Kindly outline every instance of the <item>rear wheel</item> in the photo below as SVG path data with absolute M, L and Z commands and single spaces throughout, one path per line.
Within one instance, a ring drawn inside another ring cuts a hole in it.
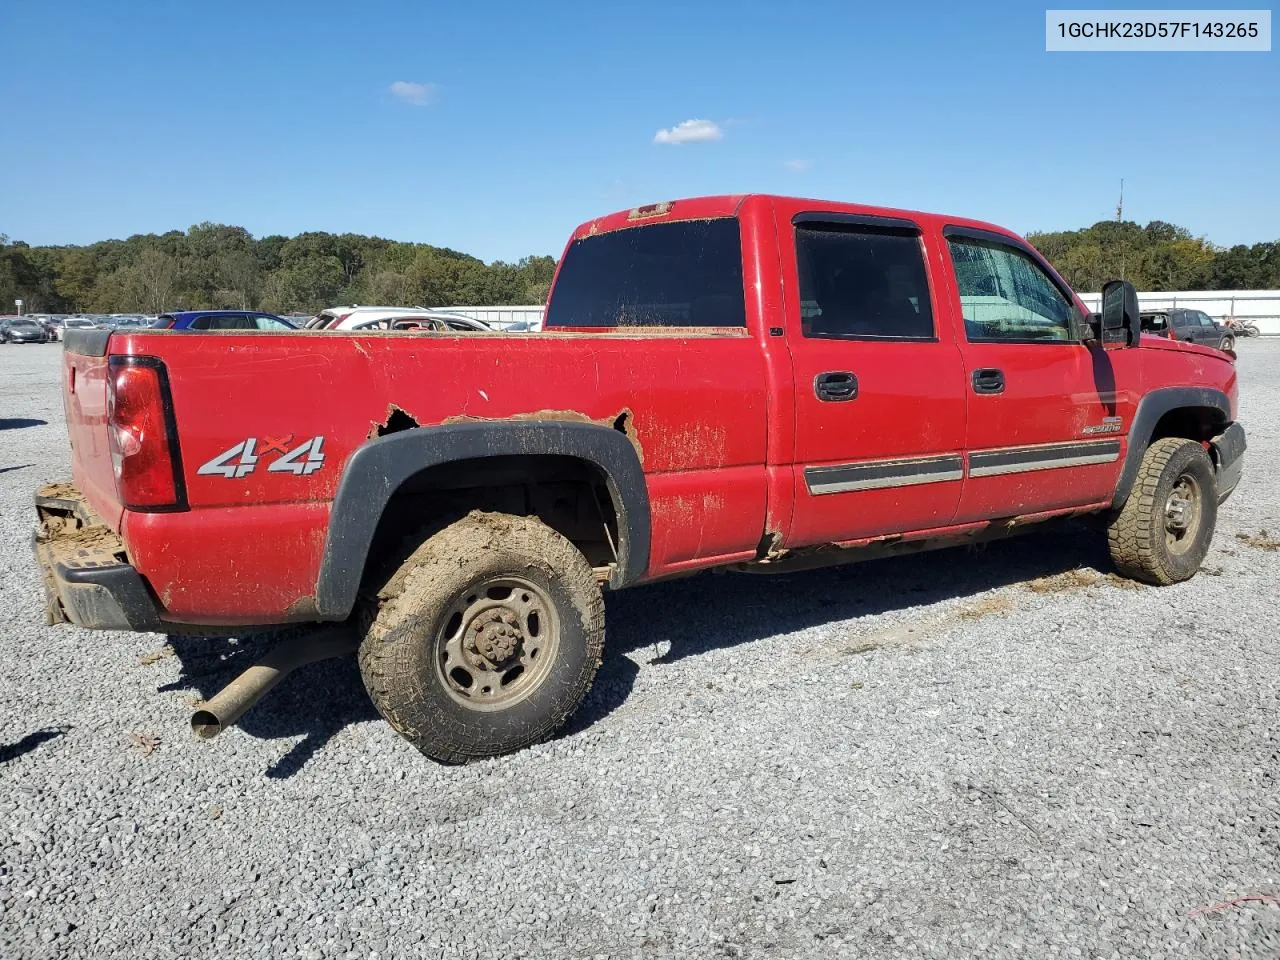
M 1209 548 L 1216 523 L 1217 499 L 1216 477 L 1210 459 L 1200 443 L 1182 438 L 1165 438 L 1152 443 L 1143 456 L 1134 485 L 1122 509 L 1108 527 L 1110 555 L 1120 572 L 1134 579 L 1160 586 L 1188 580 L 1197 572 Z
M 1235 341 L 1234 337 L 1228 334 L 1223 336 L 1218 346 L 1219 349 L 1225 351 L 1229 351 L 1234 349 Z
M 605 606 L 591 566 L 573 544 L 535 518 L 475 512 L 429 537 L 401 566 L 381 592 L 360 652 L 361 673 L 376 708 L 396 730 L 428 756 L 446 762 L 459 762 L 511 752 L 550 737 L 574 711 L 589 689 L 602 657 Z

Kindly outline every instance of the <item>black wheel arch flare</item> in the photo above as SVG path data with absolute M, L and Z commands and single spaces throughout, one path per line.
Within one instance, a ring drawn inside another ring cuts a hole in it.
M 1210 410 L 1220 416 L 1219 430 L 1223 430 L 1233 421 L 1229 397 L 1219 389 L 1206 387 L 1179 386 L 1156 389 L 1143 396 L 1139 402 L 1128 435 L 1128 449 L 1112 503 L 1113 508 L 1118 508 L 1124 504 L 1133 486 L 1142 458 L 1151 442 L 1157 423 L 1167 414 L 1177 409 Z
M 316 610 L 321 619 L 343 619 L 352 611 L 377 526 L 391 497 L 404 482 L 423 469 L 450 462 L 495 456 L 552 455 L 572 457 L 592 463 L 604 473 L 618 523 L 618 562 L 608 584 L 616 590 L 643 578 L 649 565 L 650 533 L 650 508 L 645 478 L 638 454 L 630 439 L 622 432 L 605 425 L 570 421 L 502 420 L 412 428 L 370 440 L 357 449 L 346 462 L 332 506 L 316 591 Z

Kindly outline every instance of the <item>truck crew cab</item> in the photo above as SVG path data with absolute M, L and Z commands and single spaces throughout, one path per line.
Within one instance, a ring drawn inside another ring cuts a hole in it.
M 1240 479 L 1244 446 L 1233 357 L 1210 347 L 1142 335 L 1133 286 L 1112 282 L 1095 317 L 1035 250 L 1008 230 L 964 218 L 776 196 L 722 196 L 667 202 L 607 215 L 580 225 L 563 251 L 541 334 L 223 332 L 215 338 L 161 331 L 68 331 L 63 372 L 74 481 L 37 492 L 37 552 L 47 585 L 49 618 L 91 628 L 155 632 L 328 621 L 355 625 L 365 685 L 382 716 L 428 756 L 454 762 L 512 751 L 553 734 L 583 700 L 601 660 L 605 634 L 602 592 L 714 567 L 776 572 L 1000 537 L 1060 516 L 1099 514 L 1119 571 L 1154 585 L 1193 577 L 1210 545 L 1218 506 Z M 297 637 L 200 708 L 192 724 L 207 737 L 231 723 L 286 670 L 334 650 Z

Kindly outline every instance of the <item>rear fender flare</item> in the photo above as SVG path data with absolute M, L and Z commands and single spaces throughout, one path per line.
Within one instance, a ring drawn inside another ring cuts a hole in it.
M 646 481 L 636 448 L 624 433 L 605 425 L 567 421 L 511 420 L 453 424 L 404 430 L 366 442 L 347 460 L 332 507 L 316 590 L 316 611 L 322 619 L 344 619 L 353 609 L 375 531 L 390 498 L 405 481 L 423 469 L 450 462 L 494 456 L 555 455 L 572 457 L 592 463 L 604 473 L 618 523 L 618 562 L 608 584 L 615 590 L 643 578 L 648 566 L 650 542 L 650 512 Z
M 1232 421 L 1230 400 L 1225 393 L 1215 388 L 1201 387 L 1170 387 L 1152 391 L 1140 400 L 1128 435 L 1128 449 L 1112 503 L 1114 509 L 1122 507 L 1132 489 L 1142 458 L 1150 444 L 1156 426 L 1163 416 L 1176 409 L 1208 409 L 1220 414 L 1221 422 L 1213 433 L 1217 433 Z

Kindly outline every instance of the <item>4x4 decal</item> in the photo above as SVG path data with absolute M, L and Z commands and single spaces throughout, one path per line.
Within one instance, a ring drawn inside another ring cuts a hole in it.
M 285 437 L 266 437 L 259 453 L 257 438 L 250 437 L 225 450 L 199 467 L 196 474 L 210 476 L 221 476 L 233 479 L 243 478 L 253 473 L 262 459 L 272 452 L 281 454 L 265 468 L 270 473 L 290 473 L 300 476 L 310 475 L 321 468 L 326 460 L 323 451 L 324 436 L 317 436 L 289 449 L 294 437 L 290 434 Z

